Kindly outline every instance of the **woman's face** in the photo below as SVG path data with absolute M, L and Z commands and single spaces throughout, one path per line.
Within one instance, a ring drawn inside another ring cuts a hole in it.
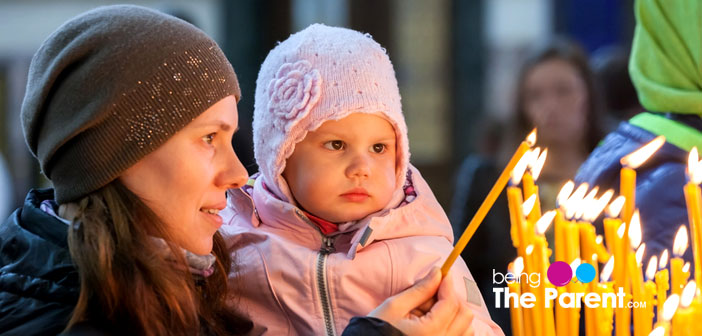
M 526 116 L 539 130 L 539 140 L 549 144 L 566 142 L 570 143 L 583 141 L 587 123 L 588 95 L 585 83 L 576 70 L 570 63 L 560 59 L 550 59 L 535 65 L 527 74 L 523 83 L 524 105 Z
M 212 237 L 223 222 L 218 212 L 226 207 L 225 191 L 230 188 L 237 188 L 245 184 L 248 178 L 247 172 L 237 157 L 232 147 L 232 137 L 238 126 L 238 114 L 235 96 L 228 96 L 210 107 L 156 150 L 146 156 L 131 167 L 121 176 L 121 182 L 146 203 L 165 223 L 174 242 L 183 248 L 197 254 L 203 255 L 212 252 Z

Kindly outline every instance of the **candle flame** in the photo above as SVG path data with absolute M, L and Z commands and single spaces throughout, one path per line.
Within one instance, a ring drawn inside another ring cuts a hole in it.
M 599 190 L 599 187 L 595 186 L 583 199 L 579 201 L 579 203 L 576 208 L 575 218 L 584 218 L 586 221 L 589 217 L 590 213 L 596 205 L 596 195 Z
M 686 225 L 682 224 L 680 227 L 675 236 L 673 250 L 673 254 L 677 257 L 681 257 L 684 253 L 688 246 L 688 234 Z
M 544 166 L 548 152 L 548 150 L 546 147 L 541 153 L 535 160 L 532 165 L 531 168 L 532 175 L 534 180 L 537 180 Z
M 536 201 L 536 194 L 532 194 L 522 205 L 522 211 L 525 217 L 529 215 L 533 209 Z
M 635 249 L 641 244 L 642 238 L 642 232 L 639 212 L 638 210 L 634 212 L 631 221 L 628 236 L 629 236 L 631 247 Z
M 601 274 L 600 272 L 600 276 L 601 282 L 608 282 L 613 271 L 614 262 L 614 258 L 615 257 L 611 256 L 603 268 Z
M 534 145 L 536 143 L 537 137 L 537 130 L 535 127 L 529 134 L 526 138 L 525 140 L 530 147 Z
M 644 243 L 645 244 L 641 244 L 637 250 L 636 249 L 635 257 L 637 265 L 638 266 L 642 264 L 643 255 L 645 254 L 645 250 L 646 244 Z
M 646 277 L 649 281 L 654 279 L 658 264 L 657 256 L 653 255 L 650 259 L 646 270 Z
M 566 204 L 569 197 L 572 193 L 575 187 L 574 181 L 570 180 L 569 181 L 565 183 L 559 192 L 557 196 L 557 206 L 563 208 Z
M 550 210 L 542 215 L 542 217 L 535 223 L 536 229 L 538 234 L 543 235 L 547 230 L 550 226 L 554 218 L 555 218 L 556 212 L 555 210 Z
M 589 222 L 594 222 L 610 201 L 613 196 L 614 192 L 612 189 L 609 189 L 601 196 L 596 200 L 592 202 L 593 205 L 585 215 L 585 220 Z
M 664 336 L 666 331 L 664 327 L 662 326 L 658 326 L 652 330 L 648 336 Z
M 669 254 L 668 249 L 665 249 L 662 253 L 660 258 L 659 267 L 661 269 L 666 268 L 668 263 L 669 258 Z
M 525 251 L 527 255 L 531 255 L 532 254 L 534 249 L 534 245 L 532 244 L 531 244 L 526 247 Z
M 597 235 L 595 240 L 598 245 L 602 244 L 603 240 L 603 236 L 601 235 Z
M 528 164 L 531 159 L 531 150 L 527 150 L 522 156 L 513 169 L 511 173 L 511 181 L 512 185 L 518 185 L 522 179 L 523 176 L 527 168 Z
M 680 301 L 680 305 L 685 308 L 689 307 L 690 306 L 695 295 L 697 291 L 696 283 L 694 280 L 690 280 L 686 285 L 683 290 Z
M 618 197 L 614 199 L 607 209 L 606 211 L 607 215 L 609 218 L 613 218 L 617 217 L 620 213 L 624 205 L 626 200 L 624 196 L 618 196 Z
M 518 276 L 523 272 L 524 268 L 524 261 L 522 257 L 517 257 L 514 261 L 513 268 L 514 274 Z
M 700 184 L 702 181 L 702 164 L 699 160 L 699 156 L 697 148 L 693 147 L 688 157 L 688 162 L 687 173 L 689 177 L 691 182 L 695 184 Z
M 664 321 L 668 322 L 671 320 L 675 313 L 679 305 L 680 300 L 680 296 L 676 294 L 671 294 L 668 298 L 663 305 L 663 312 L 662 316 Z
M 688 273 L 689 273 L 690 267 L 690 262 L 686 262 L 683 267 L 682 270 L 683 272 Z
M 576 269 L 579 267 L 582 262 L 581 259 L 576 257 L 570 264 L 571 269 L 575 270 Z
M 624 233 L 626 229 L 625 225 L 627 224 L 623 223 L 622 223 L 617 230 L 617 234 L 620 239 L 624 237 Z
M 639 167 L 657 151 L 665 142 L 665 136 L 659 136 L 654 139 L 648 143 L 631 153 L 622 158 L 620 161 L 622 165 L 630 168 L 635 169 Z
M 566 217 L 571 219 L 578 213 L 579 207 L 582 203 L 589 187 L 588 183 L 582 183 L 573 193 L 567 200 L 565 205 L 566 211 Z

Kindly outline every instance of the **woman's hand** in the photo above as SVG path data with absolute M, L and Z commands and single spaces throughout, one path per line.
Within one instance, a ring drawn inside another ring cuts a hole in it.
M 386 321 L 407 335 L 462 335 L 468 330 L 473 318 L 472 312 L 456 296 L 452 289 L 453 285 L 451 277 L 446 277 L 443 281 L 439 269 L 435 268 L 426 276 L 410 288 L 387 299 L 373 311 L 369 315 Z M 437 298 L 433 299 L 438 290 Z

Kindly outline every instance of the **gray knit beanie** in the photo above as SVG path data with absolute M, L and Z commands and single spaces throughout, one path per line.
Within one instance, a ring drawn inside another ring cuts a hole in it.
M 218 45 L 203 32 L 190 24 L 168 15 L 139 6 L 120 5 L 96 8 L 66 22 L 45 41 L 33 57 L 29 72 L 26 94 L 22 106 L 22 124 L 27 144 L 40 163 L 43 173 L 53 182 L 57 202 L 63 203 L 77 200 L 113 181 L 125 170 L 167 141 L 170 137 L 215 103 L 228 96 L 235 95 L 238 102 L 240 93 L 235 73 Z

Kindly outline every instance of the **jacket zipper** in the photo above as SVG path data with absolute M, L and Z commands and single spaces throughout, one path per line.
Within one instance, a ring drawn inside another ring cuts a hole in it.
M 322 236 L 322 245 L 319 252 L 317 260 L 317 283 L 321 300 L 322 309 L 327 336 L 336 336 L 333 320 L 333 317 L 328 289 L 326 270 L 326 264 L 327 256 L 335 250 L 333 246 L 334 238 L 325 236 Z

